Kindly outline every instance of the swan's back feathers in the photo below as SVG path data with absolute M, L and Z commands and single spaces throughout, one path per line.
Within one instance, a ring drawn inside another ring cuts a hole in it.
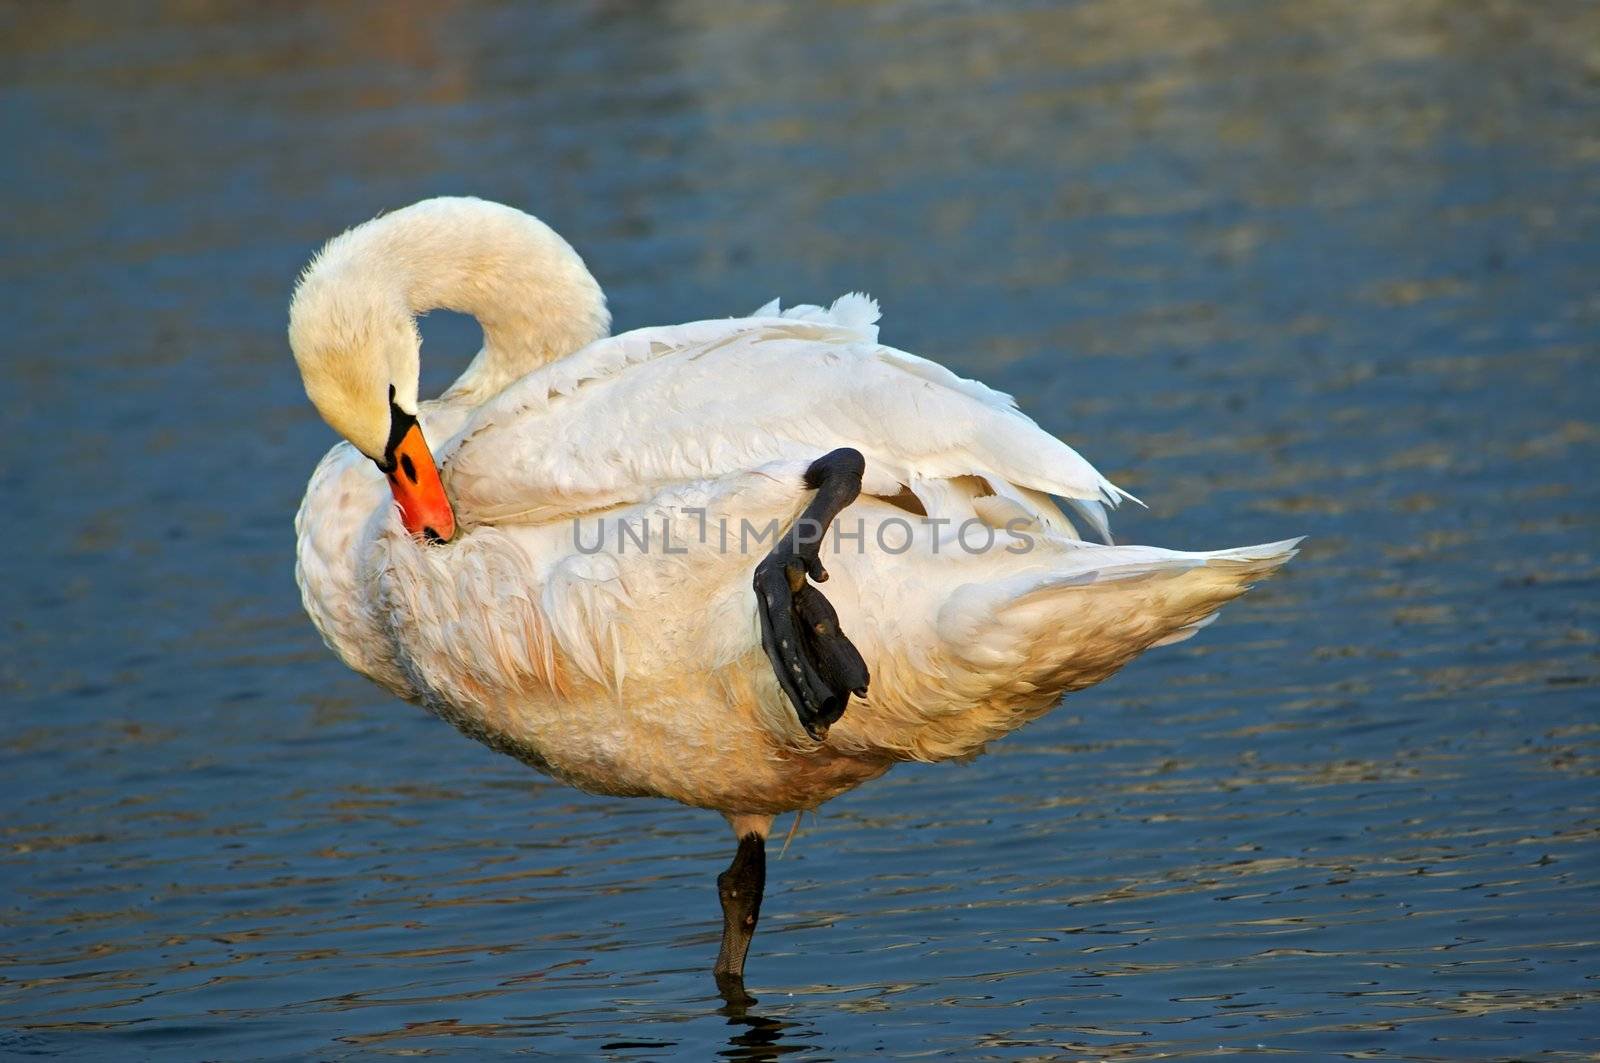
M 877 342 L 878 304 L 854 292 L 828 307 L 767 305 L 752 317 L 643 329 L 598 341 L 567 358 L 529 374 L 479 409 L 462 433 L 441 449 L 449 486 L 465 521 L 542 523 L 646 500 L 670 485 L 733 474 L 775 461 L 804 461 L 840 446 L 855 446 L 869 459 L 865 492 L 889 498 L 911 495 L 929 516 L 955 520 L 984 519 L 981 500 L 996 495 L 1010 502 L 1013 513 L 1062 535 L 1072 528 L 1050 497 L 1065 498 L 1105 537 L 1104 509 L 1125 495 L 1068 446 L 1042 430 L 1006 396 L 926 360 Z
M 764 318 L 771 317 L 831 324 L 852 332 L 867 342 L 876 342 L 878 335 L 877 323 L 881 318 L 880 307 L 876 300 L 863 292 L 851 292 L 839 297 L 828 308 L 807 304 L 796 305 L 784 310 L 779 299 L 775 298 L 751 314 L 751 318 Z

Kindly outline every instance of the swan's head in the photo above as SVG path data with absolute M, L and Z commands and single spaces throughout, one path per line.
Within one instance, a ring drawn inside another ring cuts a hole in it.
M 394 291 L 339 255 L 339 239 L 329 244 L 304 272 L 291 304 L 289 339 L 308 397 L 326 422 L 385 472 L 407 531 L 430 541 L 449 541 L 456 533 L 455 517 L 417 418 L 420 339 L 413 315 Z
M 453 402 L 481 403 L 538 366 L 566 356 L 608 333 L 610 319 L 602 291 L 574 249 L 543 222 L 511 207 L 470 197 L 438 197 L 416 203 L 359 225 L 330 241 L 303 272 L 291 304 L 289 338 L 308 395 L 325 421 L 386 472 L 408 531 L 425 538 L 451 539 L 456 529 L 454 514 L 417 421 L 420 340 L 414 315 L 439 307 L 473 314 L 484 331 L 484 349 L 448 393 Z

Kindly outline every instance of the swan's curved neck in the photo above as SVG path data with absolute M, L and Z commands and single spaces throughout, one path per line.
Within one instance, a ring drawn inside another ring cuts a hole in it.
M 528 372 L 608 334 L 610 318 L 601 289 L 572 246 L 541 221 L 513 208 L 477 199 L 449 197 L 423 201 L 353 229 L 325 251 L 318 267 L 345 265 L 364 276 L 362 286 L 386 299 L 398 299 L 413 316 L 444 308 L 474 316 L 484 331 L 484 348 L 445 394 L 446 399 L 482 402 Z

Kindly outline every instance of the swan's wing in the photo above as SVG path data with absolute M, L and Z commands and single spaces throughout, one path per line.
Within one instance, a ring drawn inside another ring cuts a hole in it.
M 928 515 L 952 520 L 1030 518 L 1062 532 L 1069 528 L 1049 495 L 1066 499 L 1098 530 L 1105 533 L 1104 507 L 1127 497 L 1070 447 L 1046 433 L 1016 408 L 1011 398 L 927 360 L 877 343 L 877 304 L 863 295 L 849 295 L 829 307 L 763 308 L 757 316 L 639 330 L 599 341 L 520 380 L 483 407 L 441 453 L 451 494 L 469 523 L 542 523 L 644 500 L 671 485 L 743 472 L 777 461 L 805 461 L 841 446 L 854 446 L 868 458 L 866 493 L 887 497 L 914 495 Z

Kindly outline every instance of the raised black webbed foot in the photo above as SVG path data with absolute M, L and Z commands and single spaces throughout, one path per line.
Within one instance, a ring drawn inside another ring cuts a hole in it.
M 825 596 L 809 581 L 824 582 L 829 577 L 820 560 L 820 546 L 833 519 L 859 495 L 865 464 L 860 452 L 843 447 L 818 459 L 805 472 L 805 486 L 818 494 L 755 570 L 754 586 L 761 623 L 763 645 L 780 683 L 808 734 L 820 741 L 844 712 L 851 694 L 865 697 L 870 677 L 864 660 L 839 627 L 837 614 Z

